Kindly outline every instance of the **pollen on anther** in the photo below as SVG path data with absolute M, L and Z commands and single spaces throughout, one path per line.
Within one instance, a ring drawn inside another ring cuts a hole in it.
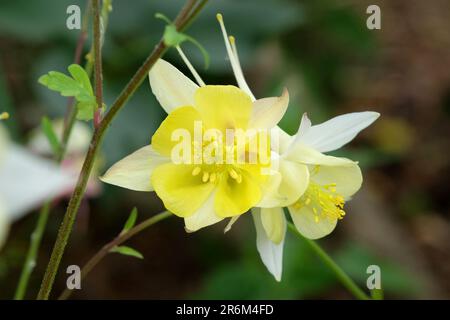
M 238 174 L 234 169 L 231 169 L 230 171 L 229 169 L 229 173 L 232 178 L 236 180 L 237 180 L 239 175 Z
M 195 167 L 192 172 L 193 177 L 194 176 L 197 176 L 199 173 L 200 175 L 201 169 L 200 167 Z
M 216 176 L 216 173 L 211 173 L 209 179 L 209 181 L 213 183 L 214 182 L 215 182 L 217 174 Z
M 209 179 L 209 173 L 205 171 L 203 174 L 202 179 L 202 180 L 205 184 Z

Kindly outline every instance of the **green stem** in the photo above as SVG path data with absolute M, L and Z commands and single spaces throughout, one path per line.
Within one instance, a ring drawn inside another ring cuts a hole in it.
M 52 289 L 55 278 L 77 214 L 80 203 L 84 195 L 87 183 L 90 176 L 97 153 L 105 133 L 114 118 L 142 83 L 147 76 L 149 71 L 159 58 L 166 52 L 167 48 L 164 43 L 163 38 L 160 41 L 120 94 L 103 119 L 95 130 L 75 188 L 71 198 L 58 234 L 41 286 L 37 299 L 48 299 Z M 182 30 L 186 23 L 190 22 L 190 14 L 197 1 L 195 0 L 188 0 L 176 19 L 174 23 L 178 30 Z
M 81 279 L 84 279 L 90 272 L 104 257 L 110 253 L 113 248 L 120 245 L 135 235 L 155 224 L 173 215 L 169 211 L 164 211 L 144 221 L 132 228 L 126 232 L 120 234 L 110 242 L 104 246 L 89 260 L 81 270 Z M 66 288 L 58 298 L 60 300 L 64 300 L 70 297 L 73 291 Z
M 39 249 L 40 245 L 50 212 L 50 207 L 51 201 L 47 201 L 42 207 L 40 211 L 37 223 L 35 229 L 31 235 L 30 244 L 21 274 L 14 298 L 16 300 L 21 300 L 24 298 L 27 288 L 30 276 L 36 264 L 36 259 Z
M 47 200 L 44 204 L 39 213 L 39 216 L 34 230 L 33 231 L 30 243 L 15 294 L 14 299 L 18 300 L 22 300 L 25 296 L 30 276 L 34 268 L 39 250 L 42 237 L 46 227 L 50 210 L 50 205 L 53 200 Z M 76 107 L 73 98 L 68 98 L 67 115 L 65 121 L 59 149 L 57 154 L 54 156 L 59 165 L 63 160 L 66 152 L 68 140 L 70 136 L 72 129 L 76 119 Z M 83 19 L 83 24 L 77 43 L 74 56 L 74 63 L 79 64 L 80 63 L 83 50 L 87 37 L 88 19 Z M 89 12 L 91 5 L 91 0 L 87 0 L 85 12 Z
M 369 296 L 360 289 L 352 279 L 337 265 L 334 261 L 316 242 L 309 239 L 305 238 L 301 235 L 293 224 L 289 222 L 288 225 L 289 229 L 297 236 L 301 239 L 305 241 L 309 246 L 319 257 L 325 264 L 326 266 L 330 268 L 337 278 L 357 299 L 362 300 L 370 300 Z

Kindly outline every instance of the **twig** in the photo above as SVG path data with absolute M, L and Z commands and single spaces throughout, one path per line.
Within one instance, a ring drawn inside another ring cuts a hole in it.
M 155 224 L 160 221 L 164 220 L 172 215 L 169 211 L 164 211 L 144 221 L 122 234 L 120 234 L 110 242 L 107 244 L 90 259 L 81 270 L 81 279 L 84 279 L 90 272 L 104 257 L 110 253 L 113 248 L 120 245 L 135 235 Z M 70 297 L 73 291 L 66 288 L 59 297 L 58 300 L 64 300 Z

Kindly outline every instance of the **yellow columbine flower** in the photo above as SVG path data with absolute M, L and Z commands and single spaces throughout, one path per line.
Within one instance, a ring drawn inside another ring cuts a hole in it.
M 177 133 L 181 131 L 195 138 L 197 123 L 201 124 L 200 136 L 213 129 L 218 136 L 226 137 L 228 131 L 236 132 L 251 129 L 255 131 L 269 129 L 276 125 L 286 110 L 289 99 L 286 89 L 281 97 L 268 98 L 252 101 L 251 97 L 239 88 L 232 86 L 219 86 L 203 85 L 199 87 L 174 67 L 164 60 L 159 60 L 149 73 L 151 89 L 162 106 L 169 114 L 152 137 L 151 145 L 142 148 L 118 162 L 105 173 L 101 180 L 107 183 L 138 191 L 155 191 L 162 200 L 167 209 L 184 219 L 187 231 L 194 231 L 222 220 L 227 217 L 233 217 L 244 213 L 260 202 L 271 181 L 263 172 L 264 167 L 271 163 L 252 163 L 247 160 L 253 155 L 249 150 L 253 137 L 247 137 L 242 151 L 234 144 L 220 143 L 216 150 L 220 153 L 233 155 L 233 162 L 224 161 L 220 157 L 198 162 L 195 155 L 198 150 L 204 155 L 216 141 L 194 139 L 190 145 L 191 149 L 187 153 L 191 162 L 174 163 L 173 154 L 179 143 Z M 270 143 L 267 148 L 256 155 L 257 160 L 270 153 Z
M 376 120 L 380 114 L 373 112 L 360 112 L 340 116 L 318 125 L 313 126 L 305 114 L 303 117 L 298 132 L 294 138 L 290 136 L 277 126 L 272 129 L 272 166 L 276 173 L 269 177 L 272 181 L 265 197 L 252 211 L 257 234 L 257 247 L 263 262 L 277 280 L 281 281 L 283 248 L 286 230 L 286 219 L 284 214 L 283 207 L 288 207 L 291 216 L 297 229 L 307 238 L 316 239 L 327 235 L 334 229 L 338 220 L 342 219 L 345 214 L 344 208 L 345 202 L 360 188 L 362 181 L 362 175 L 357 163 L 347 159 L 328 156 L 321 153 L 335 150 L 352 140 L 358 133 Z M 217 16 L 222 29 L 230 61 L 240 88 L 253 97 L 244 77 L 239 61 L 234 37 L 228 37 L 221 14 Z M 233 218 L 226 230 L 237 220 Z
M 335 150 L 352 140 L 358 133 L 376 120 L 380 115 L 375 112 L 358 112 L 336 117 L 324 123 L 313 126 L 305 114 L 302 120 L 297 134 L 293 137 L 282 134 L 280 143 L 279 158 L 280 168 L 293 163 L 306 166 L 308 170 L 308 182 L 307 187 L 301 186 L 302 194 L 294 200 L 282 205 L 288 207 L 289 212 L 298 231 L 304 236 L 310 239 L 317 239 L 325 236 L 332 232 L 336 226 L 337 222 L 345 216 L 344 206 L 346 201 L 358 191 L 362 183 L 362 174 L 357 162 L 344 158 L 329 156 L 322 153 Z M 271 208 L 253 208 L 253 212 L 258 235 L 257 242 L 259 251 L 264 263 L 272 274 L 279 280 L 281 278 L 283 245 L 286 228 L 286 222 L 282 206 Z M 291 188 L 296 188 L 294 184 L 290 183 L 291 178 L 289 171 L 281 172 L 280 184 L 271 191 L 283 199 L 282 194 Z M 293 193 L 293 189 L 287 192 Z

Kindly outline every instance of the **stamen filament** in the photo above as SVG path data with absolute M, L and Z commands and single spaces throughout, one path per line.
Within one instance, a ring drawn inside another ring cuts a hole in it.
M 180 46 L 176 46 L 176 48 L 179 54 L 191 72 L 199 86 L 205 86 L 205 84 L 203 80 L 202 80 L 200 76 L 195 69 L 186 56 L 182 50 Z

